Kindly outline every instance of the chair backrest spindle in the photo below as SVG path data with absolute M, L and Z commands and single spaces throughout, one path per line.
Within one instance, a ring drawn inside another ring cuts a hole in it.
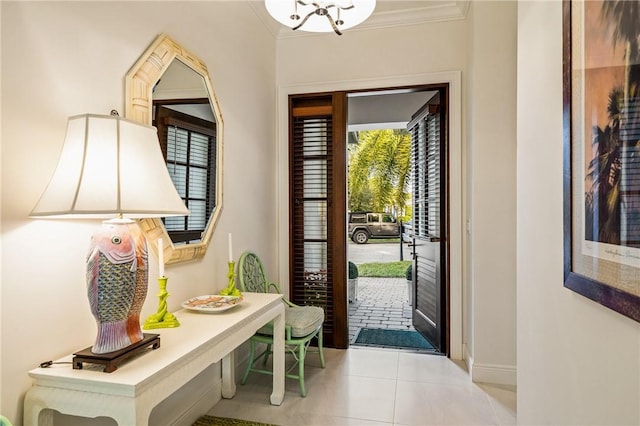
M 238 262 L 238 273 L 237 271 L 238 284 L 241 291 L 255 292 L 264 293 L 268 292 L 269 283 L 267 282 L 263 264 L 257 255 L 253 252 L 247 251 L 242 254 Z

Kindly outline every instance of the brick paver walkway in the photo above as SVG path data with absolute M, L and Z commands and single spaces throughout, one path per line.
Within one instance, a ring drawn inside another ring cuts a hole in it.
M 408 288 L 406 280 L 402 278 L 380 278 L 358 277 L 357 299 L 349 303 L 349 334 L 351 343 L 359 327 L 413 330 L 411 322 L 412 310 L 408 298 Z

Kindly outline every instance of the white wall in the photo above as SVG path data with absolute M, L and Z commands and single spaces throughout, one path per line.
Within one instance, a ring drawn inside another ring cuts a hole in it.
M 548 2 L 518 2 L 518 73 L 517 228 L 517 274 L 518 424 L 640 425 L 640 324 L 599 305 L 563 287 L 562 116 L 562 4 L 558 1 Z
M 467 301 L 469 312 L 468 330 L 471 374 L 474 381 L 516 385 L 516 273 L 515 269 L 516 249 L 516 194 L 515 190 L 516 122 L 516 2 L 483 2 L 472 3 L 470 14 L 471 27 L 470 32 L 469 66 L 472 71 L 467 74 L 469 100 L 467 133 L 468 213 L 470 230 L 469 243 L 469 292 Z
M 435 22 L 426 24 L 376 29 L 352 29 L 339 36 L 331 33 L 285 38 L 278 41 L 277 73 L 277 84 L 288 85 L 351 80 L 365 80 L 375 78 L 408 75 L 419 73 L 458 70 L 465 69 L 466 35 L 467 27 L 465 19 L 448 22 Z
M 224 121 L 224 209 L 206 257 L 202 261 L 167 267 L 170 311 L 178 309 L 180 302 L 191 296 L 216 292 L 226 285 L 226 235 L 232 231 L 236 258 L 243 250 L 251 248 L 259 252 L 269 269 L 275 269 L 275 227 L 263 225 L 275 222 L 274 134 L 275 130 L 275 40 L 245 2 L 1 2 L 2 34 L 2 296 L 0 308 L 2 363 L 0 411 L 17 424 L 21 424 L 23 395 L 32 383 L 26 373 L 44 360 L 55 359 L 91 345 L 95 336 L 95 324 L 85 296 L 85 257 L 90 235 L 99 223 L 93 221 L 49 220 L 30 220 L 28 215 L 44 189 L 55 166 L 62 145 L 67 116 L 88 112 L 106 114 L 114 107 L 124 113 L 124 75 L 159 33 L 166 33 L 200 57 L 207 64 L 216 90 Z M 157 309 L 156 284 L 152 281 L 142 314 L 144 318 Z M 150 277 L 157 269 L 156 259 L 150 255 Z
M 464 264 L 465 292 L 476 294 L 471 302 L 464 294 L 465 331 L 467 338 L 475 336 L 475 343 L 467 348 L 470 361 L 479 364 L 477 380 L 514 384 L 516 359 L 515 340 L 515 104 L 515 4 L 510 2 L 473 2 L 468 19 L 380 29 L 352 29 L 339 38 L 332 34 L 287 38 L 278 41 L 277 84 L 294 94 L 297 85 L 301 92 L 310 87 L 321 87 L 325 90 L 346 90 L 363 87 L 371 81 L 402 80 L 412 81 L 415 75 L 457 70 L 462 72 L 463 80 L 462 95 L 463 113 L 461 130 L 464 150 L 463 191 L 460 202 L 464 205 L 461 229 L 467 218 L 472 220 L 472 231 L 477 244 L 471 247 L 465 239 L 462 253 L 470 259 L 479 258 Z M 286 150 L 286 137 L 279 137 L 280 150 Z M 477 53 L 467 52 L 471 42 L 479 49 Z M 466 85 L 473 82 L 477 89 L 470 94 Z M 479 73 L 470 77 L 468 72 L 472 66 Z M 452 302 L 462 306 L 463 297 Z M 506 206 L 496 213 L 496 206 Z M 463 264 L 463 259 L 455 259 L 456 263 Z M 285 180 L 285 174 L 280 181 L 281 188 Z M 472 174 L 480 168 L 484 173 Z M 473 203 L 474 210 L 470 209 L 467 203 Z M 478 355 L 474 355 L 474 345 L 478 350 Z

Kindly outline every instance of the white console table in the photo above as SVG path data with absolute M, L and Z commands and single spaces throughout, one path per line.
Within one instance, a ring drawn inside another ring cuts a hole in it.
M 233 351 L 265 324 L 274 320 L 273 360 L 274 364 L 273 386 L 270 402 L 275 405 L 280 405 L 284 397 L 284 305 L 279 294 L 243 293 L 244 301 L 236 307 L 223 312 L 210 314 L 185 310 L 174 313 L 181 323 L 181 327 L 153 330 L 160 335 L 161 343 L 160 347 L 126 361 L 111 373 L 104 373 L 101 368 L 93 369 L 86 365 L 83 369 L 72 369 L 71 364 L 55 364 L 48 368 L 35 368 L 28 373 L 34 380 L 34 385 L 26 394 L 24 404 L 24 425 L 53 424 L 53 409 L 65 414 L 94 418 L 98 416 L 112 417 L 120 425 L 147 425 L 153 408 L 210 365 L 222 360 L 222 397 L 231 398 L 236 394 Z M 70 355 L 57 361 L 72 361 Z

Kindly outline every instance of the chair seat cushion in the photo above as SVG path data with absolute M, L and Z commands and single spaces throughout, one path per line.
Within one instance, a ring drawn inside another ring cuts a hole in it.
M 291 328 L 291 336 L 297 338 L 306 336 L 312 333 L 321 326 L 324 320 L 324 311 L 322 308 L 314 306 L 300 306 L 296 307 L 289 307 L 285 309 L 285 325 Z M 272 324 L 269 324 L 258 330 L 258 334 L 273 335 L 273 329 Z

